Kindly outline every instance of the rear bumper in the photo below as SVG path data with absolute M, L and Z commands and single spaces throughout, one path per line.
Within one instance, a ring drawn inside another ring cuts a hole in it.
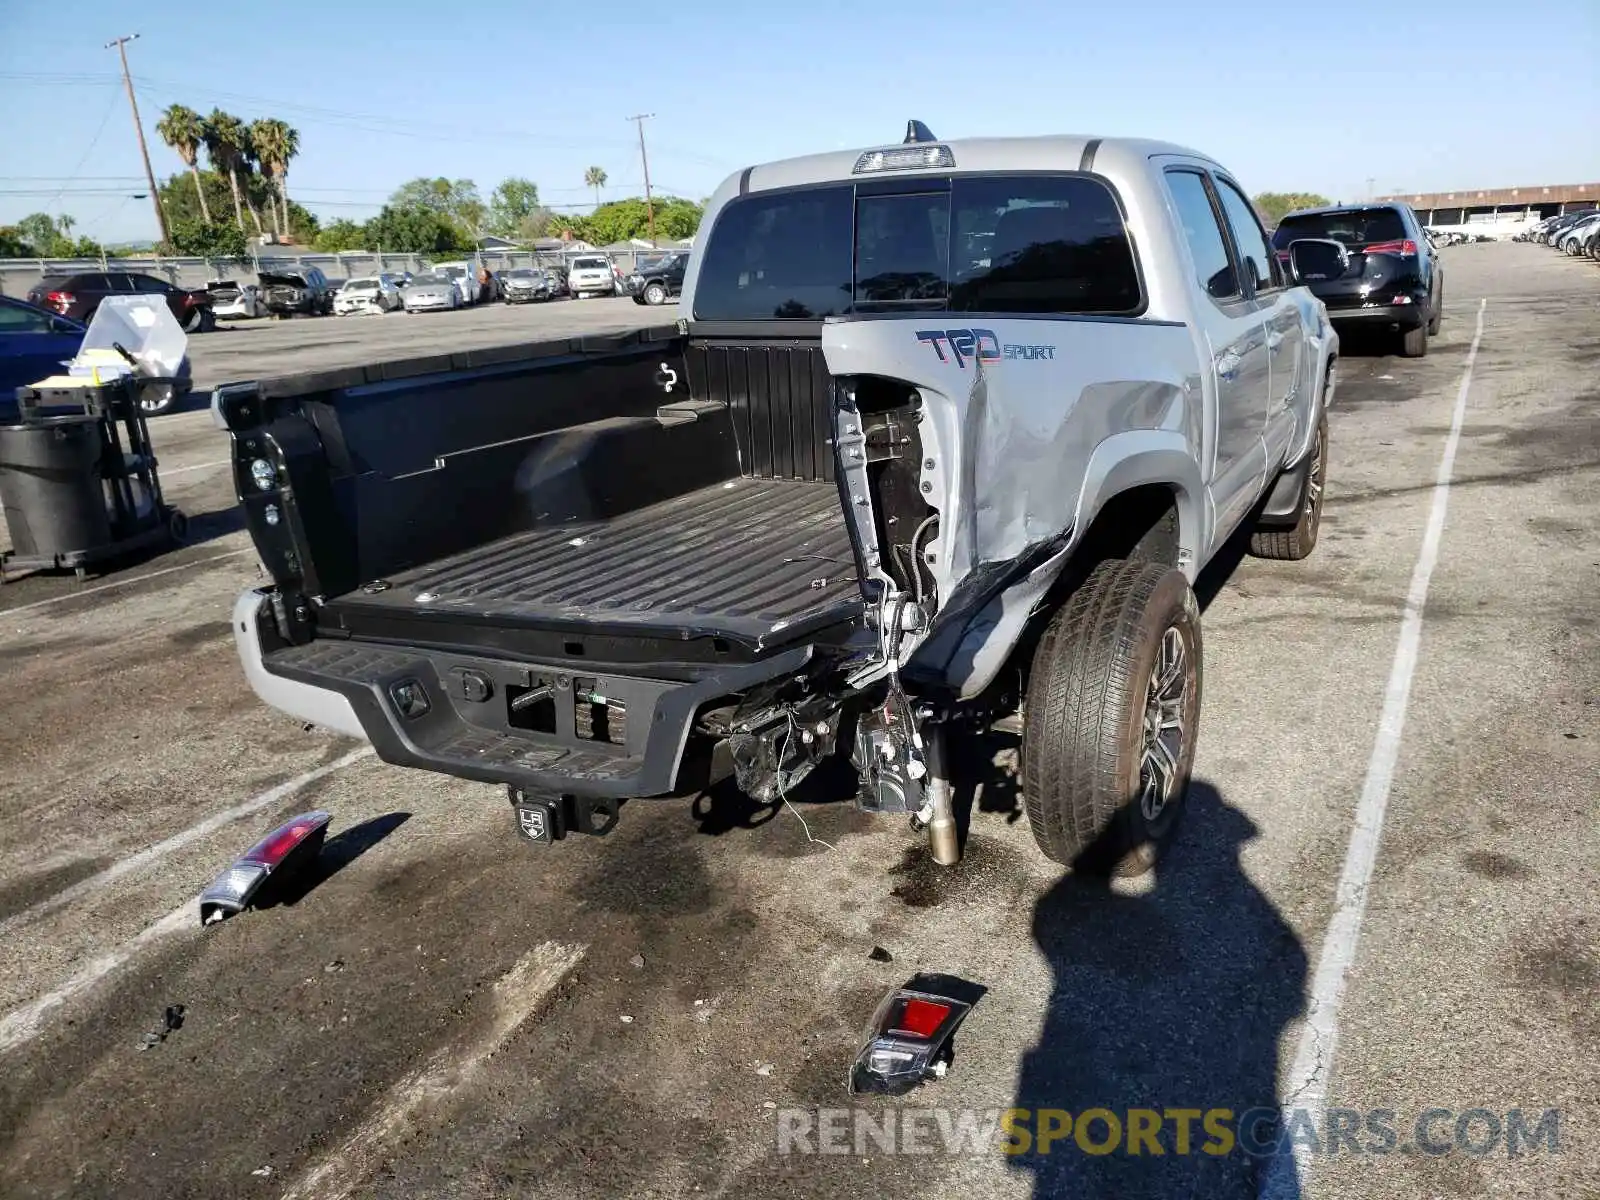
M 347 699 L 337 692 L 272 674 L 265 668 L 258 624 L 268 600 L 267 592 L 252 589 L 241 593 L 235 604 L 233 614 L 233 635 L 246 678 L 255 694 L 268 705 L 299 719 L 359 738 L 366 738 L 365 730 Z
M 626 676 L 564 664 L 547 665 L 335 638 L 263 651 L 263 630 L 272 645 L 269 592 L 245 592 L 235 605 L 234 634 L 248 681 L 261 700 L 291 715 L 368 740 L 385 762 L 483 782 L 510 784 L 537 794 L 633 799 L 672 793 L 698 710 L 708 703 L 799 672 L 812 659 L 813 649 L 804 645 L 759 662 L 710 669 L 685 682 Z M 509 697 L 549 684 L 552 733 L 508 728 Z M 395 696 L 402 684 L 421 691 L 428 701 L 426 711 L 404 715 Z M 600 721 L 613 731 L 614 741 L 594 737 Z
M 1348 324 L 1363 327 L 1390 325 L 1406 328 L 1413 328 L 1422 324 L 1426 317 L 1426 304 L 1424 300 L 1408 304 L 1398 305 L 1390 303 L 1347 308 L 1327 307 L 1328 320 L 1335 325 Z

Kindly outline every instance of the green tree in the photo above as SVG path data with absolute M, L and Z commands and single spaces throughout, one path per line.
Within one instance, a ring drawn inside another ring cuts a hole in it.
M 570 233 L 573 238 L 590 242 L 588 220 L 581 216 L 570 214 L 553 214 L 547 224 L 547 235 L 561 237 Z
M 41 212 L 25 216 L 9 229 L 7 244 L 14 246 L 21 257 L 75 258 L 99 257 L 104 253 L 103 248 L 91 238 L 81 236 L 76 239 L 70 235 L 76 222 L 69 214 L 57 218 Z
M 423 208 L 406 208 L 391 204 L 368 222 L 365 228 L 365 241 L 368 248 L 387 251 L 437 254 L 468 248 L 457 224 L 446 215 Z
M 541 211 L 537 185 L 530 180 L 520 177 L 507 177 L 497 186 L 491 196 L 487 224 L 488 231 L 504 237 L 526 236 L 523 232 L 524 225 Z
M 591 166 L 586 169 L 584 176 L 584 184 L 594 190 L 596 208 L 600 207 L 600 190 L 605 186 L 608 177 L 606 171 L 600 166 Z
M 582 221 L 586 240 L 601 245 L 648 236 L 650 229 L 649 209 L 644 198 L 634 197 L 604 204 Z M 658 239 L 674 240 L 690 236 L 697 230 L 703 210 L 691 201 L 670 197 L 654 200 L 656 234 Z
M 697 231 L 704 212 L 704 206 L 684 199 L 670 198 L 664 203 L 656 206 L 656 226 L 659 238 L 678 240 L 690 237 Z
M 314 243 L 317 250 L 332 253 L 366 248 L 366 226 L 347 219 L 340 219 L 331 222 L 320 230 Z
M 242 232 L 244 225 L 243 206 L 239 183 L 240 168 L 246 165 L 249 143 L 245 125 L 239 118 L 215 107 L 211 114 L 203 120 L 202 140 L 213 168 L 226 176 L 230 186 L 237 223 Z
M 1276 226 L 1290 211 L 1327 206 L 1332 202 L 1325 197 L 1314 193 L 1261 193 L 1254 197 L 1253 203 L 1258 213 L 1269 226 Z
M 211 219 L 200 177 L 198 157 L 203 139 L 204 129 L 202 118 L 194 110 L 174 103 L 166 109 L 156 127 L 158 134 L 167 145 L 174 150 L 191 173 L 204 221 L 209 224 Z
M 25 241 L 19 229 L 15 226 L 0 226 L 0 257 L 34 257 L 33 247 Z
M 170 223 L 170 246 L 177 254 L 227 259 L 245 260 L 248 248 L 245 233 L 236 225 L 223 222 L 210 222 L 189 218 Z
M 286 179 L 289 163 L 300 152 L 300 133 L 285 122 L 274 117 L 253 121 L 248 128 L 248 134 L 255 158 L 260 162 L 263 172 L 275 186 L 279 208 L 282 214 L 281 229 L 284 233 L 290 232 Z

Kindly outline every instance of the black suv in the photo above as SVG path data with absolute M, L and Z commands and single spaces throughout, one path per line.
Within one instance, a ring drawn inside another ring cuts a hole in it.
M 660 305 L 680 295 L 689 259 L 688 251 L 665 255 L 659 259 L 641 262 L 626 281 L 627 289 L 636 303 L 642 305 Z
M 1344 249 L 1341 268 L 1302 275 L 1300 281 L 1322 300 L 1335 327 L 1394 330 L 1399 336 L 1401 353 L 1409 358 L 1426 355 L 1429 336 L 1438 332 L 1443 311 L 1444 281 L 1440 259 L 1411 207 L 1400 203 L 1374 203 L 1299 211 L 1284 217 L 1273 236 L 1274 249 L 1287 267 L 1291 244 L 1301 239 L 1318 239 L 1339 243 Z

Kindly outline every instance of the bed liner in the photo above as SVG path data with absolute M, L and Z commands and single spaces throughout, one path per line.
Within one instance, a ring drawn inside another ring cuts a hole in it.
M 425 612 L 432 622 L 452 614 L 509 623 L 590 631 L 608 628 L 684 638 L 724 637 L 760 647 L 786 642 L 828 625 L 855 619 L 862 605 L 854 557 L 835 483 L 739 478 L 711 485 L 608 520 L 569 523 L 511 535 L 454 556 L 389 576 L 384 591 L 355 591 L 333 602 L 337 607 L 393 615 Z

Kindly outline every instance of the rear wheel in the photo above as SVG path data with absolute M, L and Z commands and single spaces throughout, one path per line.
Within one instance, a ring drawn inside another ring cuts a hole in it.
M 667 298 L 666 288 L 658 283 L 652 283 L 646 287 L 644 294 L 645 302 L 650 305 L 657 306 L 664 304 Z
M 1137 875 L 1150 868 L 1176 823 L 1188 785 L 1200 708 L 1202 651 L 1197 601 L 1181 571 L 1140 560 L 1109 560 L 1100 564 L 1052 619 L 1034 655 L 1027 697 L 1022 752 L 1024 802 L 1032 834 L 1048 858 L 1092 872 Z
M 1325 484 L 1328 434 L 1328 420 L 1324 413 L 1318 427 L 1296 524 L 1289 528 L 1263 528 L 1252 532 L 1250 539 L 1250 553 L 1259 558 L 1296 561 L 1306 558 L 1315 547 L 1319 534 Z
M 1428 338 L 1429 330 L 1426 322 L 1403 332 L 1401 337 L 1400 352 L 1403 357 L 1418 358 L 1426 356 L 1428 347 Z
M 1432 313 L 1427 326 L 1428 335 L 1433 336 L 1439 333 L 1442 320 L 1443 302 L 1443 294 L 1441 286 L 1433 297 Z

